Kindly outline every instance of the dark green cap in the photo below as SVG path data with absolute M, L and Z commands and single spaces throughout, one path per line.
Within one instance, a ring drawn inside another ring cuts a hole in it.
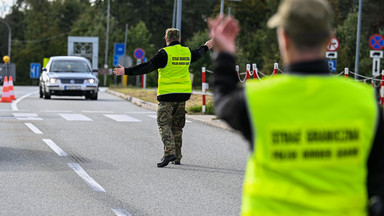
M 325 0 L 282 0 L 279 6 L 277 13 L 270 18 L 267 24 L 269 28 L 282 27 L 287 33 L 293 41 L 300 42 L 306 44 L 316 44 L 324 42 L 331 35 L 332 29 L 331 25 L 332 15 L 332 11 L 329 3 Z
M 163 38 L 167 38 L 169 40 L 174 40 L 179 38 L 180 36 L 180 31 L 176 28 L 168 28 L 167 30 L 166 28 L 165 37 Z

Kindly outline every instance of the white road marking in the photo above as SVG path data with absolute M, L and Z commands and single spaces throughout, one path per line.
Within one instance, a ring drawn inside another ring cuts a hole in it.
M 17 120 L 42 120 L 44 120 L 37 115 L 38 114 L 32 113 L 13 113 L 13 114 Z
M 119 208 L 112 208 L 113 212 L 117 215 L 115 216 L 132 216 L 132 214 L 130 214 L 127 210 Z
M 157 119 L 157 115 L 149 115 L 147 116 L 155 119 Z M 187 123 L 191 123 L 193 121 L 187 120 L 186 121 Z
M 32 92 L 23 96 L 16 100 L 12 102 L 11 106 L 13 111 L 17 111 L 19 110 L 17 106 L 18 103 L 22 100 L 34 94 L 36 94 L 40 91 L 34 91 L 36 92 Z
M 99 192 L 106 192 L 104 188 L 99 184 L 90 176 L 85 172 L 85 171 L 79 164 L 75 163 L 68 163 L 69 167 L 71 168 L 85 181 L 94 191 Z
M 57 145 L 50 139 L 43 139 L 43 140 L 54 152 L 60 156 L 64 156 L 64 157 L 68 156 L 67 153 L 66 153 Z
M 93 120 L 81 114 L 59 114 L 60 116 L 69 121 L 93 121 Z
M 35 126 L 31 123 L 25 123 L 26 126 L 36 134 L 43 134 L 43 132 L 41 131 Z
M 118 122 L 143 122 L 140 120 L 127 115 L 109 115 L 105 114 L 103 115 L 114 120 Z

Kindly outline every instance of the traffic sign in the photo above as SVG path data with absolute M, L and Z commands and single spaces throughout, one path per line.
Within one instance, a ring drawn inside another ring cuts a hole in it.
M 142 48 L 138 48 L 134 50 L 134 57 L 137 59 L 141 59 L 145 56 L 145 52 Z
M 118 64 L 122 65 L 124 67 L 131 67 L 133 65 L 133 61 L 131 57 L 127 55 L 125 55 L 121 56 L 118 60 Z
M 114 55 L 116 55 L 121 56 L 125 54 L 125 44 L 123 43 L 115 43 L 114 51 Z
M 373 60 L 372 71 L 372 75 L 376 77 L 376 76 L 380 76 L 380 58 L 374 58 Z
M 337 64 L 336 60 L 326 60 L 328 64 L 329 70 L 329 71 L 334 72 L 336 72 L 336 68 Z
M 383 51 L 381 51 L 371 50 L 370 53 L 370 57 L 373 58 L 383 58 Z
M 333 51 L 334 52 L 326 52 L 326 58 L 335 59 L 337 59 L 337 52 Z
M 119 55 L 114 55 L 113 58 L 113 66 L 118 66 L 119 65 L 118 61 L 121 56 Z
M 30 66 L 30 78 L 33 79 L 38 79 L 40 78 L 41 64 L 39 63 L 31 63 Z
M 370 37 L 369 42 L 370 47 L 374 50 L 380 50 L 384 48 L 384 40 L 383 36 L 382 36 L 378 34 L 375 34 Z
M 330 40 L 329 44 L 327 46 L 327 50 L 330 51 L 337 51 L 340 45 L 340 44 L 339 40 L 336 37 L 332 37 Z
M 118 62 L 119 58 L 125 54 L 125 44 L 123 43 L 115 43 L 114 49 L 113 64 L 114 66 L 118 66 L 119 63 Z

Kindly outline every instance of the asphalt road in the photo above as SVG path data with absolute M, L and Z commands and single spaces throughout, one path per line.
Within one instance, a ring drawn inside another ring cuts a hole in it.
M 81 97 L 52 97 L 51 101 L 38 98 L 38 87 L 21 87 L 15 86 L 16 101 L 12 103 L 0 103 L 0 215 L 122 215 L 180 215 L 239 215 L 241 200 L 242 183 L 248 151 L 247 144 L 237 133 L 207 125 L 196 121 L 189 121 L 184 128 L 182 165 L 178 166 L 171 164 L 164 168 L 157 168 L 156 164 L 162 158 L 162 145 L 157 128 L 155 112 L 140 107 L 103 91 L 99 92 L 99 101 L 86 100 Z

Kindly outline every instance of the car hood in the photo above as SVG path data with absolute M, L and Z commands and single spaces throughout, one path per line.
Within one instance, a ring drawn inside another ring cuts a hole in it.
M 59 73 L 51 72 L 47 74 L 50 78 L 59 78 L 63 79 L 68 78 L 79 78 L 88 79 L 92 78 L 95 79 L 96 77 L 91 72 L 87 73 L 83 72 L 84 73 L 80 73 L 68 72 L 69 73 L 61 72 Z

